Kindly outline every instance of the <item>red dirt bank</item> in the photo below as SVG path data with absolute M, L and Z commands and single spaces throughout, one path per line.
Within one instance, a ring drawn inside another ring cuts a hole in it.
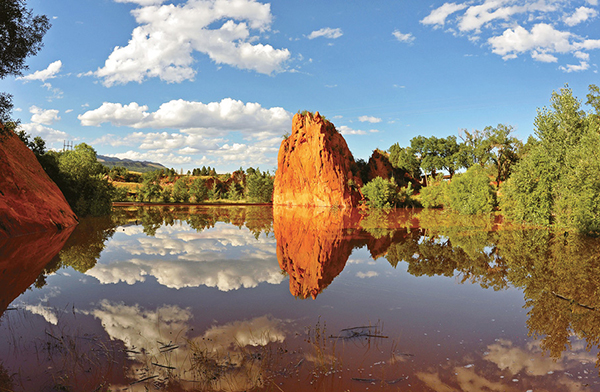
M 61 229 L 72 226 L 77 224 L 78 220 L 57 185 L 50 179 L 41 166 L 32 151 L 11 131 L 0 132 L 0 185 L 0 239 L 5 238 L 44 231 Z

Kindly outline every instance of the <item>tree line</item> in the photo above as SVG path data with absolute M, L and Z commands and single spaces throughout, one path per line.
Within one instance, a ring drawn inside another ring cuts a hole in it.
M 97 161 L 97 154 L 94 148 L 84 143 L 76 145 L 73 150 L 59 151 L 47 151 L 45 141 L 39 136 L 33 138 L 22 130 L 15 130 L 15 123 L 9 125 L 20 139 L 33 151 L 45 172 L 56 183 L 74 212 L 79 216 L 97 216 L 109 214 L 115 201 L 130 201 L 176 203 L 228 201 L 246 201 L 254 203 L 271 203 L 274 178 L 268 171 L 262 172 L 251 167 L 245 171 L 241 168 L 231 174 L 218 174 L 214 168 L 193 169 L 197 173 L 209 173 L 205 176 L 192 176 L 189 170 L 187 175 L 180 175 L 173 169 L 161 169 L 142 174 L 130 171 L 123 167 L 116 166 L 109 169 Z M 113 185 L 118 182 L 137 183 L 141 184 L 136 193 L 129 193 L 127 187 Z
M 187 203 L 191 202 L 200 203 L 208 201 L 231 201 L 238 202 L 243 200 L 254 203 L 270 203 L 272 199 L 274 178 L 268 171 L 261 172 L 259 168 L 255 169 L 251 167 L 245 171 L 241 168 L 230 174 L 216 174 L 216 169 L 206 170 L 210 174 L 200 176 L 188 175 L 173 176 L 162 169 L 142 174 L 141 179 L 142 186 L 138 189 L 135 195 L 126 193 L 125 188 L 120 188 L 120 194 L 117 198 L 118 201 L 130 201 L 176 203 Z
M 590 84 L 585 104 L 592 108 L 585 112 L 582 101 L 573 96 L 572 90 L 567 86 L 552 94 L 549 107 L 540 108 L 534 121 L 534 134 L 524 143 L 513 136 L 513 127 L 504 124 L 470 132 L 462 129 L 458 139 L 455 135 L 444 138 L 418 136 L 411 139 L 410 146 L 402 147 L 397 143 L 391 146 L 387 152 L 391 164 L 416 179 L 422 179 L 420 193 L 416 196 L 411 186 L 399 188 L 394 179 L 375 178 L 361 189 L 368 205 L 376 208 L 418 205 L 428 208 L 443 206 L 465 214 L 487 213 L 498 210 L 514 221 L 553 226 L 594 235 L 600 234 L 600 131 L 600 88 Z

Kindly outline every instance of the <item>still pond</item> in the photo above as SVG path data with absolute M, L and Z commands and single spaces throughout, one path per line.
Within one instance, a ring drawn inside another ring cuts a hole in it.
M 472 218 L 429 209 L 364 212 L 329 209 L 275 208 L 268 206 L 213 207 L 149 207 L 116 207 L 112 217 L 85 219 L 73 230 L 0 240 L 0 391 L 441 391 L 600 391 L 598 348 L 600 339 L 600 241 L 567 233 L 511 226 L 497 216 Z

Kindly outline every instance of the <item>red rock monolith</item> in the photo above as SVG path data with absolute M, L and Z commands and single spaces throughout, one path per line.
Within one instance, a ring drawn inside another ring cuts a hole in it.
M 282 141 L 278 156 L 278 167 L 275 178 L 273 200 L 273 205 L 302 206 L 315 206 L 348 208 L 357 206 L 362 197 L 359 190 L 362 183 L 359 177 L 354 175 L 355 161 L 342 135 L 337 131 L 332 123 L 325 119 L 317 113 L 296 114 L 293 119 L 291 135 Z

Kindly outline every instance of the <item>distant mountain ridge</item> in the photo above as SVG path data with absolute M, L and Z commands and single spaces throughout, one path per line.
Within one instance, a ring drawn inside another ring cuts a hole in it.
M 117 166 L 125 167 L 129 171 L 141 172 L 143 173 L 163 169 L 168 169 L 160 163 L 151 162 L 147 161 L 136 161 L 128 159 L 122 159 L 100 155 L 97 155 L 97 161 L 110 168 Z

